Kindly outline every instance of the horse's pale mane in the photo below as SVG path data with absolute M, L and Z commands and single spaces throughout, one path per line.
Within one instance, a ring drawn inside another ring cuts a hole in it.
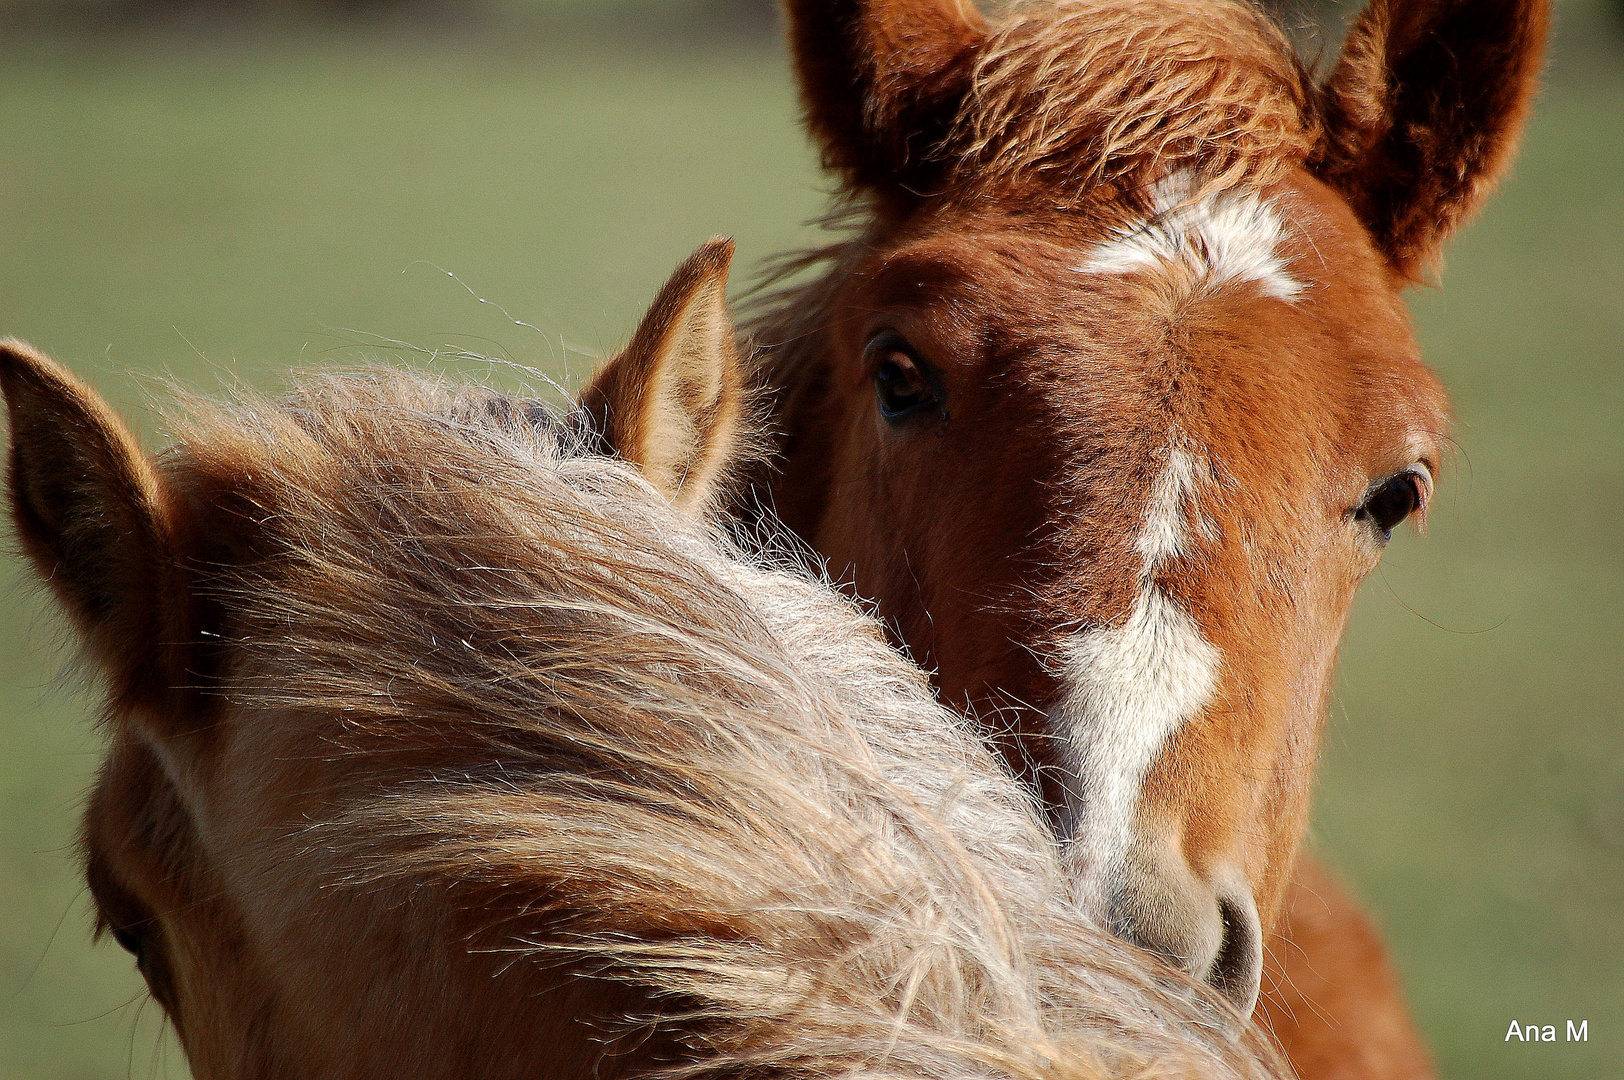
M 1273 1075 L 1273 1053 L 1202 987 L 1146 966 L 1146 957 L 1092 930 L 1076 913 L 1057 854 L 1021 790 L 929 695 L 920 673 L 885 645 L 873 622 L 820 584 L 740 560 L 705 529 L 674 511 L 626 464 L 593 454 L 571 418 L 548 418 L 404 375 L 308 377 L 284 403 L 190 404 L 164 468 L 170 481 L 251 524 L 204 586 L 232 616 L 222 625 L 232 659 L 222 692 L 254 722 L 313 722 L 310 752 L 347 759 L 350 778 L 299 840 L 316 866 L 344 868 L 331 888 L 400 890 L 441 897 L 470 942 L 528 964 L 564 965 L 645 985 L 686 1025 L 698 1062 L 681 1075 L 1060 1077 Z
M 1070 205 L 1102 193 L 1129 195 L 1170 170 L 1185 168 L 1202 174 L 1212 189 L 1273 182 L 1307 157 L 1316 143 L 1312 79 L 1275 23 L 1240 0 L 1065 0 L 1021 7 L 994 25 L 990 41 L 978 51 L 972 86 L 938 155 L 950 165 L 950 188 L 970 194 L 1011 185 L 1044 191 Z

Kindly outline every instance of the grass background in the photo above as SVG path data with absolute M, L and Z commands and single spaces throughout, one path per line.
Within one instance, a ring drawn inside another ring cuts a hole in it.
M 331 33 L 31 38 L 0 64 L 0 331 L 30 339 L 85 375 L 155 437 L 141 403 L 159 372 L 204 389 L 239 380 L 271 389 L 289 365 L 400 355 L 505 380 L 504 366 L 443 359 L 447 350 L 473 350 L 577 378 L 622 339 L 667 272 L 709 234 L 736 236 L 740 285 L 757 259 L 806 240 L 825 185 L 798 129 L 786 62 L 772 39 L 682 37 L 661 48 L 644 33 L 631 45 L 532 34 L 373 32 L 354 27 Z M 1460 455 L 1443 480 L 1427 538 L 1404 534 L 1361 594 L 1343 653 L 1314 838 L 1384 924 L 1445 1076 L 1609 1079 L 1624 1076 L 1624 296 L 1624 50 L 1600 11 L 1572 2 L 1564 10 L 1557 59 L 1515 176 L 1453 252 L 1444 288 L 1415 297 L 1423 349 L 1455 393 Z M 122 951 L 88 942 L 90 910 L 72 850 L 77 815 L 100 749 L 92 696 L 60 673 L 72 643 L 6 546 L 0 565 L 0 1079 L 185 1076 L 185 1065 Z M 1505 1044 L 1509 1021 L 1562 1024 L 1588 1018 L 1587 1044 Z

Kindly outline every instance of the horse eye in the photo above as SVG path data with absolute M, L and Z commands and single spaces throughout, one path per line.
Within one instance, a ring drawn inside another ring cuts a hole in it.
M 146 950 L 146 937 L 132 929 L 126 927 L 111 929 L 111 934 L 118 945 L 127 951 L 140 963 Z
M 1375 485 L 1354 513 L 1355 520 L 1369 522 L 1384 543 L 1389 540 L 1394 529 L 1423 506 L 1425 495 L 1425 480 L 1418 472 L 1410 470 L 1384 480 Z
M 940 401 L 941 396 L 921 361 L 915 357 L 912 350 L 900 335 L 888 332 L 873 338 L 866 351 L 868 361 L 872 369 L 879 411 L 889 421 L 897 421 L 914 416 Z

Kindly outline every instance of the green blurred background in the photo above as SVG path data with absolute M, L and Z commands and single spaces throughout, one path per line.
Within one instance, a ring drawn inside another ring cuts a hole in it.
M 709 234 L 731 233 L 740 243 L 736 288 L 761 257 L 817 238 L 803 223 L 824 204 L 825 183 L 797 126 L 793 90 L 768 7 L 750 0 L 507 0 L 486 6 L 270 3 L 258 15 L 207 3 L 156 19 L 138 3 L 0 3 L 0 331 L 32 340 L 91 380 L 157 439 L 142 404 L 159 372 L 204 389 L 240 381 L 271 388 L 290 365 L 398 357 L 515 384 L 528 364 L 576 381 L 624 337 L 668 270 Z M 1454 249 L 1442 288 L 1414 298 L 1424 350 L 1456 395 L 1460 454 L 1443 481 L 1427 538 L 1404 534 L 1362 592 L 1344 650 L 1315 821 L 1315 844 L 1379 916 L 1446 1077 L 1624 1078 L 1624 344 L 1624 10 L 1567 0 L 1547 87 L 1511 182 Z M 77 816 L 101 746 L 92 695 L 63 670 L 72 642 L 11 552 L 0 558 L 0 1079 L 185 1076 L 185 1063 L 122 951 L 89 943 L 90 908 L 73 855 Z M 1510 1021 L 1562 1024 L 1588 1019 L 1588 1043 L 1504 1043 Z

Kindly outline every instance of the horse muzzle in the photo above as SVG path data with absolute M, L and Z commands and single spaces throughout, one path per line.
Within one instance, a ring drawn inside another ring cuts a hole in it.
M 1106 891 L 1105 922 L 1117 936 L 1157 954 L 1192 976 L 1218 989 L 1244 1016 L 1252 1012 L 1260 991 L 1263 958 L 1261 922 L 1250 885 L 1240 870 L 1221 864 L 1206 875 L 1198 874 L 1180 859 L 1147 859 L 1130 854 Z

